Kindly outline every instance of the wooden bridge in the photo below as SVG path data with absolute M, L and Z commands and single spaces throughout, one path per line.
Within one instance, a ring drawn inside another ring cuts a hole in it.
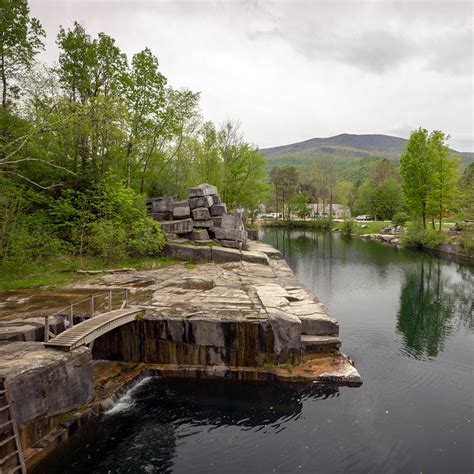
M 134 306 L 128 306 L 128 290 L 124 290 L 125 297 L 120 308 L 112 310 L 112 292 L 108 291 L 108 310 L 100 314 L 95 314 L 94 307 L 94 300 L 103 295 L 92 295 L 88 298 L 77 303 L 73 303 L 68 307 L 69 311 L 69 328 L 62 332 L 58 335 L 50 334 L 49 329 L 48 317 L 45 318 L 45 347 L 50 348 L 54 348 L 66 351 L 70 351 L 84 345 L 92 345 L 97 338 L 118 327 L 128 323 L 136 319 L 143 311 L 140 307 Z M 85 302 L 90 302 L 91 313 L 90 318 L 74 325 L 73 314 L 74 305 L 80 304 Z M 51 340 L 49 336 L 53 336 Z

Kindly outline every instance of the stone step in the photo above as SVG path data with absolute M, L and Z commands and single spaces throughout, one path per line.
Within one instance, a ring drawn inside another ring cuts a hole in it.
M 337 321 L 326 314 L 322 313 L 320 314 L 304 315 L 300 315 L 296 313 L 300 320 L 302 325 L 301 328 L 302 335 L 332 336 L 336 336 L 339 335 L 339 325 Z
M 320 353 L 333 352 L 337 352 L 341 346 L 341 340 L 336 336 L 327 336 L 305 335 L 301 335 L 301 344 L 303 351 L 307 354 Z

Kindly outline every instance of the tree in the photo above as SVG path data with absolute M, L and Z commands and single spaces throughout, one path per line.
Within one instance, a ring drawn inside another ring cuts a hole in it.
M 337 179 L 336 172 L 336 168 L 333 160 L 329 156 L 324 156 L 313 165 L 312 174 L 316 189 L 318 190 L 318 194 L 322 197 L 323 209 L 324 209 L 326 203 L 329 203 L 329 218 L 332 219 L 332 207 L 334 200 L 335 187 Z
M 421 216 L 423 226 L 426 230 L 427 210 L 429 195 L 433 181 L 433 156 L 428 146 L 429 136 L 427 129 L 419 128 L 411 133 L 410 137 L 400 160 L 400 172 L 404 181 L 403 186 L 405 197 L 412 213 Z
M 275 206 L 277 212 L 281 209 L 284 218 L 289 219 L 291 207 L 290 204 L 291 200 L 296 192 L 298 184 L 298 172 L 294 166 L 286 166 L 284 167 L 274 167 L 271 172 L 270 180 L 274 188 Z
M 428 213 L 432 216 L 434 229 L 434 217 L 438 218 L 439 228 L 441 232 L 442 224 L 442 220 L 445 214 L 455 207 L 458 195 L 457 183 L 458 177 L 458 173 L 457 168 L 458 164 L 458 160 L 453 158 L 449 158 L 449 149 L 445 143 L 448 138 L 442 131 L 435 131 L 430 135 L 429 142 L 429 149 L 433 162 L 433 183 L 428 200 Z
M 291 200 L 291 206 L 292 210 L 296 213 L 298 217 L 304 220 L 311 214 L 311 210 L 308 205 L 309 198 L 308 193 L 302 192 L 300 193 L 296 193 Z
M 2 109 L 5 113 L 9 100 L 9 96 L 17 98 L 19 90 L 15 82 L 20 76 L 24 75 L 32 66 L 35 56 L 44 46 L 42 39 L 45 34 L 39 21 L 35 18 L 30 18 L 29 14 L 30 12 L 27 0 L 0 0 L 0 10 L 1 14 L 0 25 L 0 72 L 2 84 Z

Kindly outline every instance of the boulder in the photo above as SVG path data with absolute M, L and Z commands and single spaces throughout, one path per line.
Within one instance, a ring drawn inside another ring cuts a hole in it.
M 189 197 L 191 198 L 207 196 L 216 195 L 218 194 L 217 189 L 215 186 L 205 183 L 189 189 Z
M 212 220 L 214 224 L 214 227 L 222 227 L 222 217 L 211 217 Z
M 193 240 L 209 240 L 209 235 L 206 229 L 193 229 L 192 233 L 191 231 L 190 239 Z
M 191 232 L 193 228 L 193 223 L 192 219 L 188 218 L 188 219 L 170 221 L 162 222 L 160 223 L 162 228 L 165 233 L 174 234 L 181 234 Z
M 221 216 L 227 212 L 226 204 L 213 204 L 210 209 L 210 212 L 211 216 Z
M 200 197 L 194 197 L 189 199 L 189 204 L 192 210 L 193 209 L 200 208 L 202 207 L 209 208 L 213 205 L 213 201 L 211 196 L 204 196 Z
M 234 240 L 220 240 L 219 242 L 225 247 L 229 248 L 240 249 L 242 248 L 242 242 L 241 242 Z
M 213 203 L 216 204 L 221 204 L 222 202 L 220 197 L 219 194 L 214 194 L 212 195 Z
M 206 220 L 210 219 L 211 216 L 209 212 L 209 209 L 205 207 L 199 207 L 192 210 L 192 216 L 194 220 Z
M 173 218 L 176 219 L 185 219 L 190 217 L 191 213 L 190 207 L 188 202 L 189 201 L 186 200 L 182 201 L 176 201 L 172 203 L 172 208 Z

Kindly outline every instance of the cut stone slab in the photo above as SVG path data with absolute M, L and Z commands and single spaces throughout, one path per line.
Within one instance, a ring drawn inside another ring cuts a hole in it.
M 341 340 L 336 336 L 329 336 L 307 335 L 301 335 L 301 344 L 302 348 L 306 354 L 323 353 L 332 352 L 336 352 L 340 349 L 341 345 Z
M 247 239 L 244 231 L 235 229 L 229 229 L 216 227 L 212 227 L 211 230 L 214 234 L 216 239 L 221 240 L 232 240 L 241 242 Z
M 227 213 L 222 216 L 222 218 L 221 227 L 227 229 L 243 230 L 244 227 L 241 215 L 236 213 Z
M 151 213 L 155 213 L 170 212 L 172 211 L 172 207 L 173 197 L 157 197 L 159 198 L 154 198 L 147 200 L 147 205 Z
M 209 229 L 212 227 L 213 227 L 213 221 L 209 219 L 210 220 L 194 220 L 194 227 L 198 228 L 202 228 Z
M 192 245 L 186 245 L 180 244 L 170 243 L 165 245 L 164 250 L 164 254 L 172 258 L 182 259 L 187 260 L 211 260 L 211 247 L 204 247 Z
M 162 222 L 160 224 L 164 232 L 167 233 L 182 234 L 191 232 L 193 228 L 193 223 L 192 219 L 189 218 L 187 219 Z
M 222 202 L 220 197 L 219 194 L 214 194 L 212 195 L 213 203 L 216 204 L 221 204 Z
M 167 221 L 172 220 L 172 214 L 169 212 L 153 212 L 148 215 L 155 220 L 160 221 Z
M 185 201 L 176 201 L 172 203 L 172 207 L 173 217 L 175 219 L 185 219 L 190 217 L 191 213 L 190 207 L 188 202 L 187 200 Z
M 220 240 L 219 242 L 225 247 L 229 248 L 240 249 L 241 249 L 242 245 L 242 242 L 237 241 L 233 240 Z
M 227 212 L 226 204 L 213 204 L 210 209 L 210 212 L 211 216 L 221 216 Z
M 214 217 L 212 216 L 211 218 L 214 224 L 213 227 L 221 227 L 222 221 L 222 217 Z
M 209 235 L 206 229 L 193 229 L 192 233 L 191 231 L 190 239 L 193 240 L 209 240 Z
M 213 205 L 213 201 L 211 196 L 203 196 L 201 197 L 197 197 L 191 198 L 190 197 L 189 202 L 191 209 L 194 209 L 202 207 L 209 208 Z
M 213 195 L 217 195 L 218 193 L 217 189 L 215 186 L 205 183 L 189 189 L 189 197 L 191 198 L 207 196 Z
M 211 217 L 210 213 L 208 208 L 204 207 L 200 207 L 192 210 L 192 216 L 194 220 L 209 220 Z

